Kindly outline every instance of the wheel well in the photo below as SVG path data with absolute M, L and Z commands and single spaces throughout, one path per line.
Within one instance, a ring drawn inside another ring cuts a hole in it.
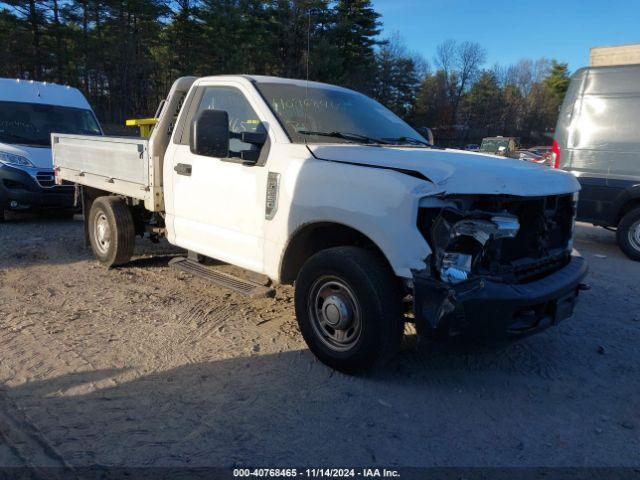
M 640 208 L 640 198 L 636 198 L 629 201 L 622 206 L 619 211 L 618 215 L 616 219 L 616 227 L 625 215 L 636 208 Z
M 125 201 L 133 216 L 136 235 L 144 236 L 145 226 L 149 221 L 151 213 L 146 210 L 142 204 L 132 198 L 116 194 L 111 192 L 98 189 L 91 187 L 83 186 L 82 191 L 83 213 L 86 217 L 88 215 L 92 205 L 95 200 L 101 197 L 120 197 Z M 88 232 L 85 227 L 85 242 L 88 247 Z
M 327 222 L 321 222 L 304 226 L 294 233 L 287 246 L 281 265 L 281 272 L 280 279 L 282 284 L 291 284 L 296 280 L 298 273 L 308 258 L 322 250 L 339 246 L 356 246 L 371 249 L 379 253 L 386 262 L 386 257 L 377 245 L 367 236 L 355 229 L 342 224 Z

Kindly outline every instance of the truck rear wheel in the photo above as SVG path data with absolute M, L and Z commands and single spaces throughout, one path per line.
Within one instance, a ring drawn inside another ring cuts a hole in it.
M 296 315 L 301 332 L 311 351 L 326 365 L 343 372 L 354 372 L 369 368 L 377 361 L 387 359 L 396 352 L 401 342 L 404 328 L 399 285 L 393 273 L 385 261 L 379 254 L 358 247 L 337 247 L 322 251 L 314 255 L 303 265 L 295 284 L 295 297 Z
M 135 241 L 135 230 L 133 218 L 131 212 L 123 199 L 115 196 L 98 197 L 93 203 L 89 215 L 88 233 L 92 249 L 95 255 L 102 264 L 108 267 L 118 266 L 126 263 L 132 258 Z
M 616 234 L 618 243 L 622 251 L 631 259 L 636 261 L 640 261 L 640 208 L 636 208 L 625 214 L 619 223 Z

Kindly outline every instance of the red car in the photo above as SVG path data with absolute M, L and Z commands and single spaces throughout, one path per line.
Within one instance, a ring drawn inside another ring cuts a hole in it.
M 551 159 L 552 151 L 552 146 L 536 146 L 528 149 L 527 151 L 532 153 L 538 157 L 540 157 L 536 160 L 532 160 L 536 163 L 543 164 L 550 166 L 552 165 L 552 157 Z

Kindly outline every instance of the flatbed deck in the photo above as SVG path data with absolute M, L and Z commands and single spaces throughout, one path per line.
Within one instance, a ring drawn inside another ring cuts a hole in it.
M 78 184 L 142 200 L 149 211 L 160 211 L 163 205 L 161 184 L 155 180 L 158 176 L 154 170 L 154 165 L 149 155 L 149 139 L 130 137 L 94 136 L 61 134 L 52 134 L 52 146 L 53 162 L 58 178 Z

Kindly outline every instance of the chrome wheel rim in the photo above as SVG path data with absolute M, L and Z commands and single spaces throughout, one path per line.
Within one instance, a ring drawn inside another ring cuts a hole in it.
M 362 331 L 361 309 L 355 295 L 350 287 L 343 281 L 336 277 L 324 276 L 315 281 L 310 290 L 309 297 L 309 313 L 314 331 L 323 344 L 335 351 L 346 351 L 352 348 L 360 338 Z
M 107 253 L 109 249 L 111 238 L 111 232 L 108 220 L 104 213 L 99 213 L 96 219 L 94 226 L 94 235 L 96 247 L 99 252 L 103 254 Z
M 635 250 L 640 251 L 640 220 L 632 225 L 629 230 L 628 234 L 628 238 L 630 243 Z

